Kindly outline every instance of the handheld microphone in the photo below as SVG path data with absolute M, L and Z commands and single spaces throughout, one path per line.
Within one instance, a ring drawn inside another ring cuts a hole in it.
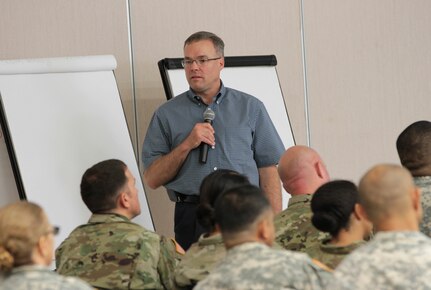
M 207 158 L 209 146 L 207 143 L 203 142 L 202 142 L 200 146 L 200 162 L 205 164 L 207 162 Z M 215 115 L 214 111 L 210 108 L 208 107 L 204 112 L 203 114 L 204 122 L 211 124 L 215 117 Z

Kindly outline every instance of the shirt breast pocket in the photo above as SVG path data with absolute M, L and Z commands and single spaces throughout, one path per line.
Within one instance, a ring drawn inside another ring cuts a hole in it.
M 253 136 L 251 128 L 246 126 L 241 126 L 237 127 L 229 127 L 225 128 L 224 132 L 223 141 L 224 147 L 226 151 L 225 153 L 230 160 L 241 161 L 245 161 L 250 162 L 253 158 Z

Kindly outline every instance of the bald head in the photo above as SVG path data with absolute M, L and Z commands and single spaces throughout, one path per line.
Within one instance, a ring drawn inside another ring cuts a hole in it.
M 317 188 L 328 181 L 329 181 L 329 175 L 321 158 L 315 150 L 305 146 L 294 146 L 286 150 L 279 162 L 278 170 L 280 178 L 286 191 L 293 195 L 306 194 L 314 193 Z
M 384 224 L 390 224 L 396 228 L 400 221 L 405 222 L 409 222 L 418 225 L 421 213 L 420 206 L 419 194 L 415 186 L 411 175 L 408 170 L 398 165 L 382 164 L 373 167 L 363 176 L 359 184 L 359 200 L 367 216 L 377 229 Z

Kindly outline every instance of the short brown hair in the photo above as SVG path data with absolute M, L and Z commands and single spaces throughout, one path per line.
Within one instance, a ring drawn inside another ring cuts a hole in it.
M 220 54 L 220 56 L 224 56 L 224 46 L 225 46 L 223 41 L 220 37 L 213 33 L 205 31 L 201 31 L 194 33 L 187 38 L 184 43 L 184 47 L 189 44 L 195 42 L 203 40 L 211 40 L 216 50 L 216 52 Z

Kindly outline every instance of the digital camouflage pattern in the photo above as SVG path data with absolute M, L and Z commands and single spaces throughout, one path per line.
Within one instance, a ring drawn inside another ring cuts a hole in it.
M 292 196 L 289 200 L 288 207 L 284 210 L 275 216 L 274 223 L 276 232 L 275 235 L 275 240 L 278 245 L 287 250 L 298 251 L 307 253 L 320 247 L 320 242 L 329 236 L 328 235 L 317 230 L 311 223 L 312 212 L 310 207 L 312 195 L 310 194 L 305 194 L 303 195 L 298 195 Z
M 365 241 L 359 241 L 354 243 L 347 246 L 336 246 L 329 243 L 330 239 L 326 239 L 321 242 L 319 247 L 310 249 L 308 252 L 311 258 L 318 260 L 332 269 L 335 269 L 345 257 L 354 250 L 361 246 L 365 244 Z
M 113 214 L 93 214 L 87 224 L 79 226 L 70 235 L 59 247 L 56 251 L 56 261 L 57 271 L 62 275 L 79 277 L 96 288 L 115 289 L 172 289 L 176 252 L 174 243 L 132 222 L 124 216 Z
M 194 290 L 239 289 L 269 289 L 273 290 L 282 289 L 299 289 L 303 290 L 318 289 L 324 289 L 324 286 L 332 276 L 332 274 L 315 265 L 307 255 L 299 253 L 282 250 L 274 250 L 263 244 L 254 242 L 250 242 L 236 246 L 228 251 L 226 256 L 206 278 L 198 283 Z
M 378 232 L 371 241 L 353 252 L 345 258 L 334 272 L 334 279 L 327 288 L 330 289 L 349 289 L 368 290 L 372 289 L 387 290 L 397 289 L 398 290 L 411 289 L 420 290 L 431 289 L 431 239 L 419 232 L 406 232 Z
M 421 190 L 421 202 L 423 210 L 423 216 L 422 221 L 420 224 L 420 231 L 429 237 L 431 237 L 431 176 L 422 176 L 420 177 L 414 177 L 414 181 L 417 187 L 418 186 Z
M 46 267 L 33 265 L 31 266 L 24 266 L 13 269 L 11 273 L 5 277 L 5 281 L 1 281 L 0 289 L 5 290 L 80 290 L 89 290 L 93 289 L 91 286 L 76 278 L 70 277 L 64 277 L 59 275 Z
M 194 286 L 197 282 L 205 278 L 213 270 L 217 263 L 225 257 L 226 251 L 221 234 L 217 234 L 207 237 L 201 236 L 198 241 L 191 246 L 178 265 L 175 271 L 175 282 L 178 289 Z

